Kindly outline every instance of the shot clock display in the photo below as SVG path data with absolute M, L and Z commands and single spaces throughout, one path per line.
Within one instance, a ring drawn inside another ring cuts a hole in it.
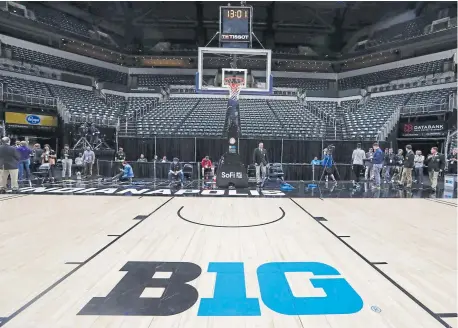
M 252 7 L 220 7 L 220 42 L 223 47 L 247 47 L 251 42 L 251 36 L 252 26 L 251 28 L 252 11 Z

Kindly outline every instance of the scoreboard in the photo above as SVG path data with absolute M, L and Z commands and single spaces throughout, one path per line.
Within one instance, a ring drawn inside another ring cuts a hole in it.
M 220 45 L 223 47 L 231 47 L 246 48 L 251 47 L 252 37 L 252 7 L 244 7 L 222 6 L 220 9 Z

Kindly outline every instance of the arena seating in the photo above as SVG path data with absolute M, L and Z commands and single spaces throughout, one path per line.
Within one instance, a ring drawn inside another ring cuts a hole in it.
M 169 136 L 174 135 L 179 126 L 190 113 L 192 109 L 196 107 L 200 99 L 180 98 L 171 98 L 171 99 L 158 105 L 155 109 L 151 111 L 140 120 L 136 122 L 136 131 L 138 135 L 167 135 Z
M 425 27 L 433 21 L 433 16 L 422 16 L 415 19 L 405 22 L 391 26 L 385 29 L 381 30 L 375 32 L 366 46 L 366 48 L 378 46 L 385 43 L 405 40 L 417 37 L 425 34 Z
M 269 105 L 280 121 L 284 128 L 279 127 L 284 137 L 285 131 L 287 137 L 298 139 L 321 138 L 326 132 L 326 128 L 324 122 L 305 109 L 298 101 L 292 100 L 285 101 L 283 100 L 270 100 Z M 278 127 L 272 122 L 271 126 Z M 256 126 L 256 121 L 252 125 Z M 240 115 L 244 115 L 242 111 Z M 243 124 L 242 126 L 242 132 L 243 130 Z
M 329 87 L 329 80 L 317 79 L 296 78 L 278 77 L 274 77 L 274 86 L 278 87 L 301 88 L 309 90 L 327 90 Z
M 400 106 L 404 105 L 411 95 L 407 94 L 398 94 L 389 96 L 373 98 L 369 99 L 366 104 L 360 106 L 357 110 L 350 112 L 345 112 L 344 117 L 346 129 L 346 138 L 369 139 L 375 139 L 379 131 L 396 109 Z
M 23 79 L 9 77 L 0 75 L 0 81 L 3 85 L 4 92 L 10 92 L 24 94 L 29 95 L 33 95 L 47 97 L 53 97 L 49 90 L 46 84 L 44 83 Z
M 138 87 L 157 86 L 180 85 L 195 85 L 195 77 L 186 75 L 138 75 Z
M 208 99 L 201 99 L 195 108 L 190 112 L 188 117 L 183 122 L 176 132 L 177 135 L 210 136 L 222 136 L 224 133 L 224 128 L 226 120 L 227 108 L 227 104 L 228 100 L 225 98 L 210 98 Z
M 147 106 L 153 105 L 157 104 L 159 98 L 155 97 L 129 97 L 127 101 L 127 106 L 125 114 L 127 116 L 129 116 L 137 110 L 143 108 L 147 108 Z
M 26 7 L 34 12 L 36 20 L 39 22 L 56 28 L 62 30 L 83 36 L 89 38 L 89 24 L 75 17 L 69 15 L 62 12 L 49 7 L 43 5 L 38 2 L 27 2 Z
M 127 74 L 125 73 L 87 64 L 80 62 L 67 59 L 27 49 L 14 46 L 9 46 L 12 51 L 12 57 L 17 60 L 57 69 L 68 72 L 72 72 L 86 75 L 97 78 L 101 82 L 105 81 L 114 83 L 125 84 L 127 83 Z
M 242 137 L 268 137 L 275 138 L 288 137 L 289 135 L 280 122 L 280 117 L 277 117 L 267 102 L 267 100 L 253 99 L 244 99 L 239 102 L 240 112 L 240 126 Z
M 355 89 L 389 82 L 395 80 L 418 76 L 422 76 L 430 74 L 443 72 L 444 60 L 434 61 L 408 66 L 382 71 L 340 79 L 338 83 L 340 90 Z
M 410 106 L 415 105 L 438 104 L 448 102 L 449 95 L 453 92 L 453 89 L 439 89 L 437 90 L 422 92 L 413 93 L 406 105 Z
M 96 95 L 94 91 L 86 90 L 55 85 L 49 85 L 52 93 L 62 101 L 71 114 L 82 116 L 87 116 L 94 119 L 116 119 L 117 117 L 115 112 L 107 106 L 104 100 Z

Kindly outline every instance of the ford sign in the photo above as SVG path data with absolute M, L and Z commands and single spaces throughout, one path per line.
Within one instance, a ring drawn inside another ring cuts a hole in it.
M 26 121 L 30 124 L 32 125 L 36 125 L 40 124 L 41 120 L 39 116 L 35 115 L 29 115 L 26 117 Z

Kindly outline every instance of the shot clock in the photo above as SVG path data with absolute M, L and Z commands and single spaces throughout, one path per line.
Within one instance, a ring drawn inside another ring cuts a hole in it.
M 234 7 L 222 6 L 220 9 L 220 42 L 222 47 L 232 47 L 247 48 L 251 46 L 252 20 L 252 7 Z

